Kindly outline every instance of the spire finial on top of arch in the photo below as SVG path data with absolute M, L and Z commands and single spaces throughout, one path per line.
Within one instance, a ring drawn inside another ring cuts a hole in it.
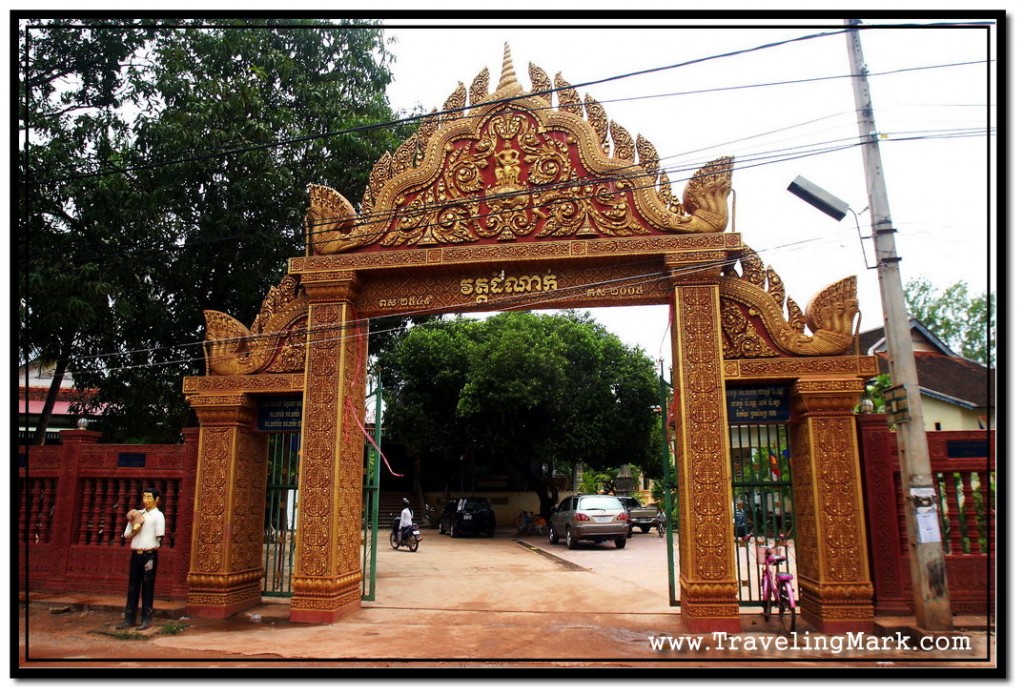
M 501 75 L 497 89 L 500 90 L 506 87 L 514 85 L 518 83 L 512 61 L 510 45 L 505 41 L 504 48 L 504 55 Z

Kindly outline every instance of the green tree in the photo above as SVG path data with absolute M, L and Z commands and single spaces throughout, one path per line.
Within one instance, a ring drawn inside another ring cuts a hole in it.
M 51 387 L 36 428 L 35 441 L 41 443 L 51 415 L 57 392 L 74 355 L 81 352 L 92 336 L 114 324 L 111 296 L 119 281 L 117 268 L 112 268 L 108 259 L 118 256 L 124 222 L 116 212 L 133 198 L 124 178 L 120 173 L 94 180 L 80 177 L 116 160 L 129 141 L 129 126 L 122 109 L 135 99 L 129 83 L 138 75 L 132 57 L 148 39 L 144 22 L 120 22 L 99 19 L 86 30 L 67 20 L 53 20 L 40 29 L 20 24 L 19 99 L 19 133 L 20 139 L 17 249 L 19 261 L 19 347 L 23 364 L 35 359 L 55 366 Z
M 627 462 L 650 472 L 660 471 L 660 458 L 649 435 L 658 415 L 651 408 L 658 400 L 658 385 L 653 363 L 637 348 L 628 348 L 585 313 L 568 312 L 552 315 L 507 312 L 484 320 L 437 320 L 412 329 L 381 362 L 387 405 L 385 420 L 392 441 L 398 440 L 418 456 L 453 471 L 468 464 L 473 470 L 504 472 L 539 496 L 541 514 L 547 516 L 555 500 L 550 474 L 569 471 L 573 465 L 597 470 L 614 469 Z
M 883 373 L 869 380 L 865 385 L 865 395 L 872 401 L 871 412 L 880 414 L 885 413 L 885 391 L 892 387 L 892 379 L 890 373 Z M 855 412 L 860 413 L 864 412 L 862 405 L 858 404 L 855 408 Z
M 579 492 L 584 493 L 598 494 L 603 493 L 614 482 L 619 469 L 611 468 L 603 470 L 598 470 L 588 467 L 582 471 Z
M 971 295 L 965 282 L 960 281 L 941 291 L 925 278 L 915 278 L 906 283 L 905 292 L 908 311 L 959 355 L 989 365 L 995 365 L 996 345 L 996 297 L 991 294 Z
M 32 97 L 24 110 L 23 125 L 32 129 L 25 167 L 24 245 L 42 289 L 22 295 L 26 353 L 56 354 L 50 343 L 61 337 L 79 386 L 94 387 L 108 411 L 101 426 L 113 438 L 174 439 L 190 413 L 181 394 L 181 375 L 202 370 L 203 309 L 216 309 L 251 322 L 267 290 L 281 280 L 288 258 L 305 253 L 302 222 L 307 183 L 325 183 L 358 202 L 374 162 L 383 151 L 395 149 L 407 133 L 392 129 L 365 127 L 394 119 L 385 97 L 391 57 L 379 25 L 341 20 L 229 20 L 210 23 L 191 19 L 168 27 L 157 21 L 87 31 L 67 23 L 47 22 L 23 35 L 23 47 L 33 58 L 23 81 Z M 57 258 L 73 270 L 64 294 L 45 290 Z M 69 79 L 92 99 L 89 109 L 73 110 L 78 101 L 60 86 Z M 69 54 L 81 65 L 71 78 L 60 71 Z M 75 289 L 81 279 L 105 282 L 87 293 Z M 93 312 L 80 313 L 70 305 L 92 299 Z M 96 44 L 79 49 L 78 40 L 96 35 Z
M 471 346 L 482 329 L 480 323 L 462 318 L 453 320 L 432 320 L 414 329 L 393 343 L 392 347 L 382 355 L 379 365 L 385 390 L 385 419 L 388 432 L 417 456 L 432 462 L 452 462 L 465 453 L 463 423 L 457 413 L 460 397 L 466 386 L 471 357 Z

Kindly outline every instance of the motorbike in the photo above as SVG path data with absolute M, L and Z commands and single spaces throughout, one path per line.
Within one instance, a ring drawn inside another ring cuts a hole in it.
M 393 528 L 390 537 L 390 543 L 393 549 L 397 550 L 403 546 L 407 547 L 411 552 L 416 552 L 418 548 L 421 533 L 417 524 L 412 524 L 407 538 L 403 539 L 400 529 L 400 517 L 395 517 L 393 523 Z

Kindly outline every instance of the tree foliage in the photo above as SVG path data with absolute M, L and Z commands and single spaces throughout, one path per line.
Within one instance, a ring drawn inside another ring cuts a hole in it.
M 904 288 L 908 311 L 959 355 L 972 359 L 987 365 L 994 365 L 996 344 L 996 297 L 990 294 L 971 295 L 965 282 L 960 281 L 941 291 L 926 279 L 918 278 L 909 281 Z
M 602 471 L 629 462 L 651 473 L 660 473 L 660 457 L 650 433 L 656 427 L 657 413 L 651 408 L 659 401 L 658 380 L 652 361 L 638 348 L 629 348 L 584 313 L 569 312 L 557 314 L 505 313 L 480 321 L 464 319 L 436 320 L 412 329 L 380 363 L 386 401 L 385 424 L 389 440 L 403 444 L 427 465 L 462 472 L 507 474 L 538 494 L 542 513 L 546 515 L 555 499 L 547 474 L 568 473 L 574 465 Z
M 870 380 L 865 384 L 865 395 L 871 400 L 870 412 L 877 413 L 885 413 L 885 391 L 892 387 L 892 378 L 890 373 L 883 373 Z M 855 408 L 855 412 L 862 413 L 868 412 L 865 408 L 863 403 L 859 403 Z
M 69 365 L 79 387 L 95 387 L 108 412 L 100 428 L 115 438 L 169 440 L 185 425 L 189 412 L 181 393 L 181 376 L 202 370 L 203 309 L 221 310 L 248 324 L 269 288 L 281 281 L 288 258 L 305 253 L 302 224 L 307 183 L 325 183 L 358 201 L 373 164 L 384 150 L 393 150 L 407 135 L 394 129 L 364 127 L 394 120 L 385 96 L 391 59 L 380 27 L 343 21 L 277 20 L 273 22 L 234 19 L 215 22 L 90 20 L 91 29 L 67 20 L 48 20 L 21 27 L 22 134 L 25 156 L 18 158 L 23 183 L 19 212 L 19 251 L 26 263 L 20 286 L 22 352 Z
M 107 30 L 111 20 L 97 20 L 93 29 L 82 30 L 67 20 L 54 20 L 45 31 L 19 27 L 21 41 L 19 127 L 21 145 L 18 231 L 20 348 L 23 362 L 35 359 L 56 365 L 50 393 L 37 429 L 36 442 L 42 441 L 57 390 L 74 354 L 80 353 L 95 335 L 113 323 L 114 315 L 109 299 L 118 282 L 116 269 L 111 269 L 108 260 L 118 256 L 123 221 L 111 213 L 132 199 L 123 176 L 117 174 L 97 180 L 84 180 L 76 174 L 94 171 L 98 163 L 114 158 L 129 145 L 128 125 L 121 109 L 134 98 L 128 84 L 137 75 L 131 59 L 147 39 L 140 25 Z

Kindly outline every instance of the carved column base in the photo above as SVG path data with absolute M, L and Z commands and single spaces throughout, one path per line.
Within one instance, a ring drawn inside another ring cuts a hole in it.
M 211 618 L 226 618 L 241 611 L 259 605 L 261 601 L 261 585 L 262 571 L 257 569 L 238 573 L 189 573 L 188 578 L 189 591 L 187 598 L 187 607 L 189 615 Z
M 803 580 L 799 588 L 801 617 L 819 631 L 825 634 L 844 634 L 848 632 L 862 632 L 871 633 L 874 627 L 873 587 L 871 583 L 831 584 L 825 588 Z
M 297 576 L 293 578 L 293 593 L 290 606 L 290 621 L 298 623 L 333 623 L 361 608 L 362 582 L 361 571 L 338 577 L 328 578 Z
M 682 579 L 681 584 L 680 603 L 684 630 L 689 633 L 706 633 L 719 632 L 738 633 L 741 629 L 735 583 L 728 582 L 720 583 L 704 583 L 694 584 Z

